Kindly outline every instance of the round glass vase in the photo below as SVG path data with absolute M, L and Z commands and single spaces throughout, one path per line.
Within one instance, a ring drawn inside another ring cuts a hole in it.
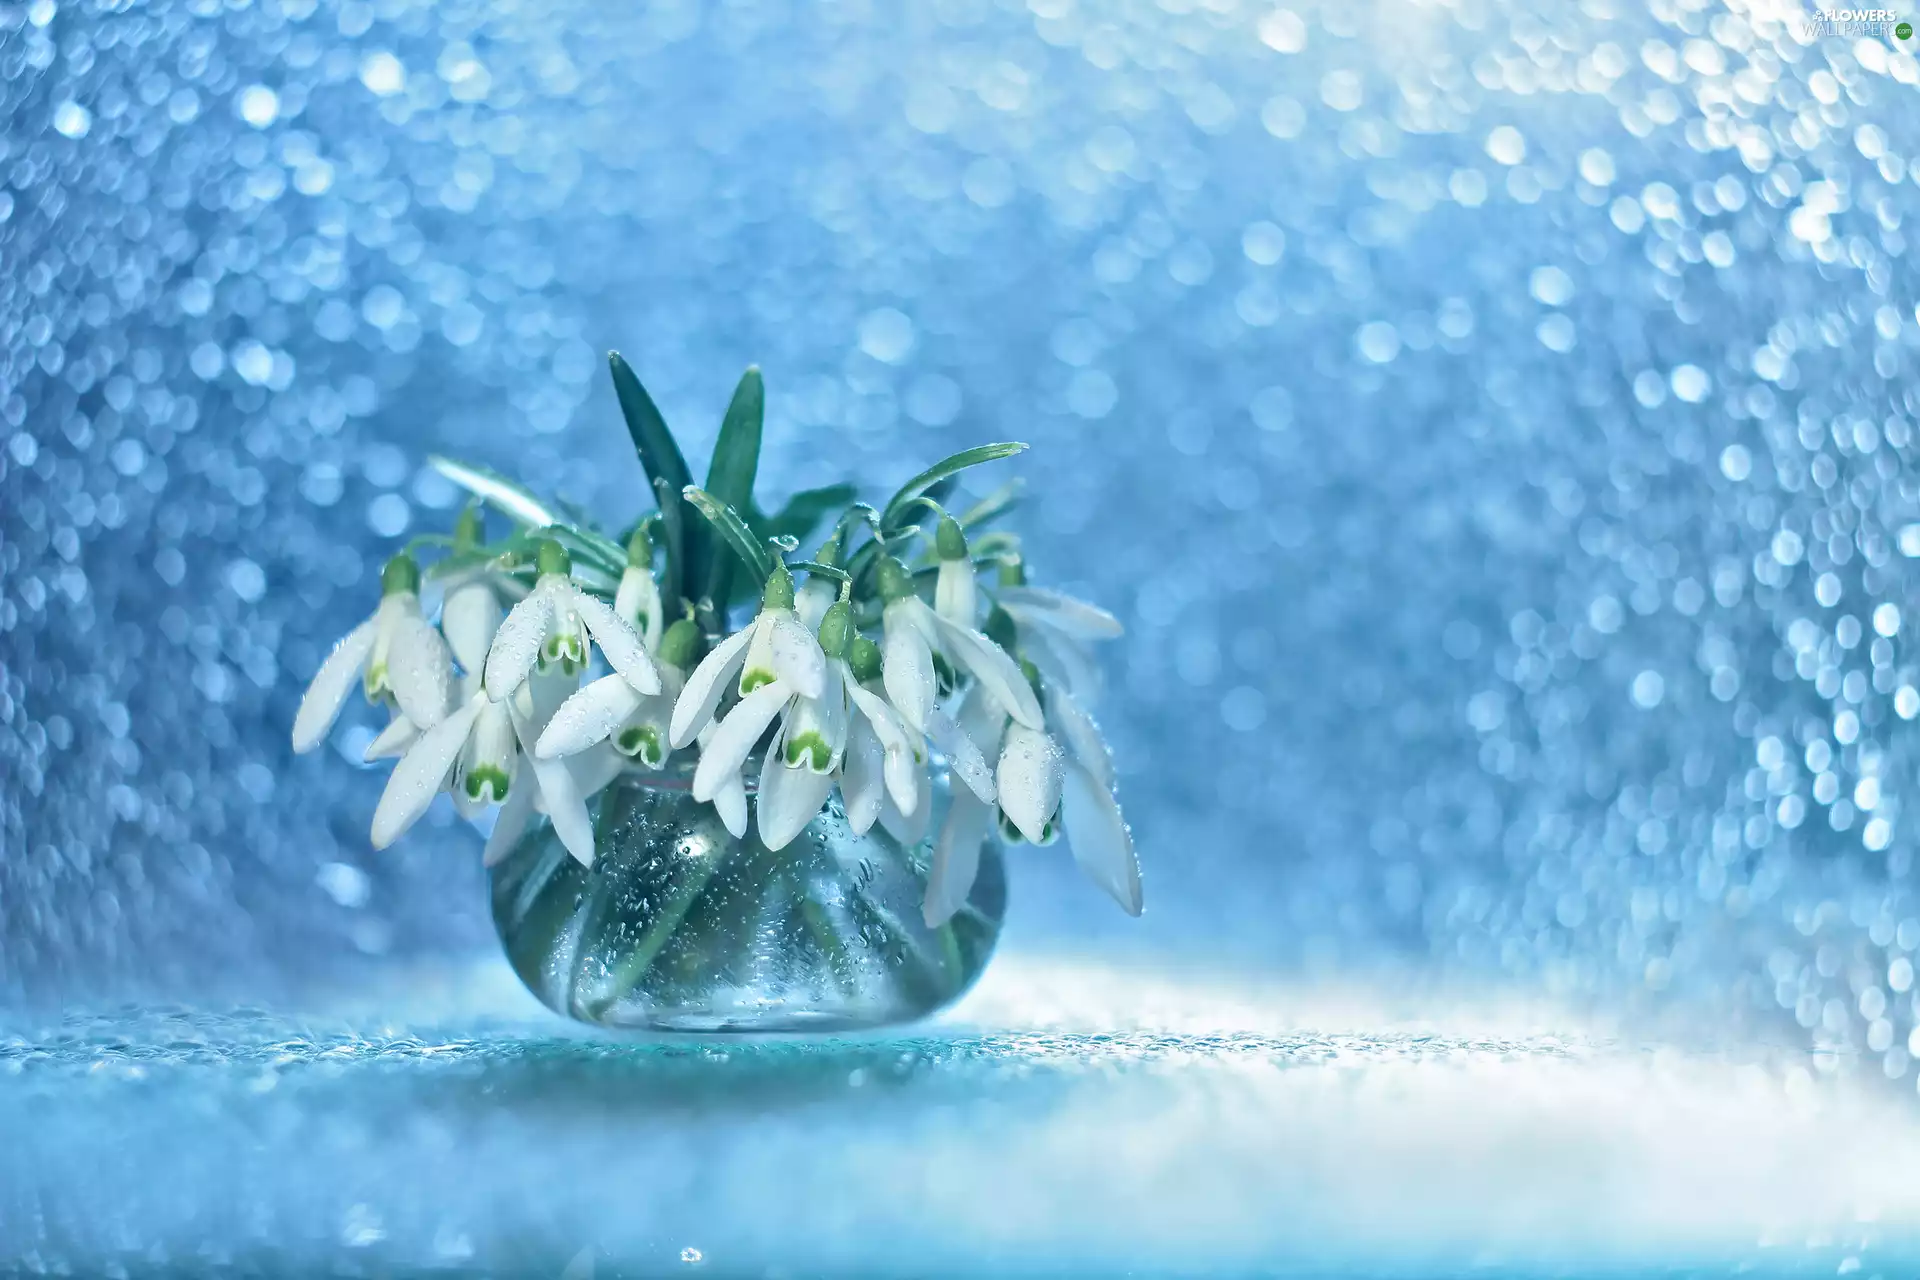
M 691 798 L 691 764 L 651 773 L 630 768 L 589 801 L 598 852 L 591 869 L 571 858 L 543 816 L 491 870 L 492 916 L 509 960 L 522 981 L 546 1005 L 569 1018 L 606 1027 L 673 1033 L 853 1031 L 902 1023 L 928 1015 L 960 997 L 982 973 L 1000 932 L 1006 901 L 1005 867 L 997 841 L 983 844 L 977 879 L 964 907 L 939 928 L 926 928 L 921 914 L 933 845 L 948 797 L 944 781 L 936 781 L 928 839 L 907 847 L 877 824 L 863 835 L 853 832 L 836 794 L 795 841 L 777 852 L 766 849 L 751 822 L 745 838 L 732 837 L 711 805 Z M 749 780 L 759 774 L 757 758 L 744 770 Z

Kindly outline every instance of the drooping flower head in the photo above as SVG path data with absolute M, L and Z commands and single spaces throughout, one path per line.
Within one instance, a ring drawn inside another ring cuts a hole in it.
M 960 523 L 951 515 L 943 513 L 940 518 L 935 539 L 935 548 L 938 559 L 934 608 L 939 617 L 962 627 L 973 628 L 978 620 L 978 591 L 976 574 L 971 558 L 968 542 Z
M 670 743 L 676 749 L 690 744 L 711 721 L 730 687 L 743 704 L 759 690 L 780 682 L 783 696 L 819 696 L 825 680 L 825 658 L 815 635 L 799 620 L 794 608 L 794 586 L 791 573 L 782 565 L 769 577 L 763 590 L 760 610 L 749 624 L 713 648 L 691 674 L 675 706 L 670 727 Z M 763 698 L 743 726 L 759 715 L 761 706 L 769 708 L 759 722 L 762 731 L 782 705 L 771 698 Z M 740 755 L 743 762 L 754 743 L 749 739 Z
M 614 613 L 638 633 L 648 650 L 657 653 L 663 641 L 666 624 L 663 603 L 653 571 L 653 547 L 647 524 L 643 522 L 633 532 L 627 546 L 627 560 L 616 593 L 613 605 Z
M 484 689 L 495 702 L 509 698 L 534 670 L 575 678 L 586 670 L 596 640 L 609 665 L 640 694 L 659 693 L 660 676 L 639 635 L 606 604 L 573 583 L 571 556 L 557 541 L 543 539 L 537 550 L 537 578 L 533 591 L 506 616 L 494 638 L 485 660 Z
M 453 672 L 446 642 L 423 616 L 419 598 L 420 568 L 412 557 L 403 553 L 388 561 L 381 574 L 382 596 L 376 612 L 340 640 L 320 667 L 303 698 L 293 726 L 292 741 L 296 754 L 311 751 L 324 740 L 339 716 L 352 685 L 358 679 L 369 704 L 393 706 L 415 728 L 432 726 L 446 715 L 452 696 Z

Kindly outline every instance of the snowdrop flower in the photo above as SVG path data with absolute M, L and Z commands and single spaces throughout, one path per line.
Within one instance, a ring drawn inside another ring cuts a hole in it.
M 882 664 L 879 646 L 855 633 L 849 639 L 839 674 L 848 699 L 858 714 L 849 716 L 848 736 L 838 780 L 849 822 L 856 834 L 863 834 L 890 813 L 894 824 L 905 824 L 918 813 L 924 827 L 928 785 L 926 753 L 886 700 L 881 679 Z M 828 633 L 823 627 L 823 646 Z M 907 843 L 918 843 L 919 835 Z
M 481 688 L 484 661 L 515 585 L 491 568 L 478 568 L 458 574 L 446 583 L 441 608 L 441 629 L 461 673 L 455 678 L 455 704 L 463 704 Z M 389 725 L 368 745 L 363 758 L 368 762 L 400 756 L 418 739 L 421 730 L 402 712 L 397 711 Z
M 595 854 L 593 831 L 586 807 L 587 791 L 564 760 L 538 758 L 532 749 L 538 726 L 566 687 L 560 677 L 537 676 L 521 683 L 509 699 L 496 701 L 480 689 L 460 708 L 421 735 L 396 765 L 374 813 L 372 839 L 375 848 L 385 849 L 423 816 L 440 790 L 451 787 L 462 810 L 471 813 L 488 804 L 502 805 L 485 853 L 489 865 L 503 856 L 524 830 L 537 806 L 547 813 L 562 843 L 581 864 L 591 867 Z
M 669 744 L 676 750 L 694 741 L 713 720 L 731 678 L 738 673 L 735 689 L 742 702 L 726 719 L 731 720 L 753 694 L 778 682 L 784 696 L 820 697 L 826 678 L 826 661 L 815 635 L 801 623 L 794 609 L 794 587 L 791 573 L 782 565 L 768 578 L 759 612 L 748 625 L 716 646 L 696 667 L 675 704 L 670 724 Z M 763 730 L 785 703 L 774 704 L 764 698 L 755 709 L 770 707 L 760 725 Z
M 810 574 L 808 580 L 797 592 L 795 607 L 798 618 L 808 630 L 817 632 L 827 611 L 839 597 L 839 585 L 825 574 Z M 819 549 L 814 556 L 815 563 L 838 567 L 840 562 L 842 539 L 837 530 Z
M 480 686 L 482 669 L 488 649 L 501 622 L 507 603 L 524 596 L 526 591 L 492 567 L 483 565 L 457 572 L 445 579 L 441 608 L 441 629 L 459 669 L 457 703 L 465 703 Z M 366 762 L 401 756 L 417 739 L 421 728 L 402 712 L 397 712 L 389 724 L 368 746 L 363 757 Z M 479 513 L 470 507 L 460 515 L 453 535 L 455 552 L 469 551 L 481 544 L 482 531 Z
M 557 542 L 541 541 L 537 559 L 538 575 L 533 591 L 508 614 L 493 639 L 484 663 L 484 691 L 496 702 L 510 698 L 535 670 L 575 677 L 587 668 L 593 643 L 597 641 L 610 666 L 642 694 L 660 693 L 660 675 L 638 634 L 607 605 L 578 587 L 571 579 L 571 558 Z
M 795 696 L 785 704 L 777 730 L 762 762 L 756 803 L 760 839 L 770 851 L 784 848 L 806 827 L 828 798 L 842 763 L 850 722 L 844 657 L 851 624 L 849 607 L 838 602 L 822 617 L 821 647 L 828 661 L 818 697 Z M 703 767 L 712 758 L 723 769 L 728 757 L 720 755 L 718 734 L 714 745 L 702 756 Z
M 630 538 L 627 550 L 627 563 L 617 589 L 613 606 L 614 613 L 638 633 L 649 652 L 659 653 L 666 627 L 663 604 L 652 569 L 653 547 L 644 523 Z
M 670 752 L 669 734 L 672 712 L 700 644 L 699 629 L 691 620 L 682 618 L 667 628 L 657 654 L 662 689 L 656 695 L 641 694 L 617 673 L 600 678 L 581 688 L 563 703 L 542 731 L 534 752 L 541 759 L 575 755 L 608 740 L 619 755 L 653 771 L 663 767 Z
M 939 618 L 966 628 L 974 627 L 978 619 L 978 592 L 976 576 L 965 534 L 957 520 L 943 513 L 936 532 L 935 545 L 939 561 L 936 580 L 934 609 Z
M 510 601 L 516 601 L 526 593 L 490 565 L 481 565 L 459 571 L 444 581 L 441 624 L 457 661 L 468 676 L 478 677 L 483 669 L 486 655 Z M 454 555 L 471 554 L 482 544 L 484 532 L 480 512 L 471 506 L 460 513 L 453 535 Z
M 944 618 L 915 595 L 911 573 L 899 560 L 887 556 L 880 561 L 878 585 L 883 602 L 883 680 L 889 699 L 907 725 L 923 735 L 942 728 L 936 717 L 938 685 L 934 659 L 936 649 L 956 669 L 968 673 L 999 700 L 1019 722 L 1035 729 L 1044 726 L 1040 707 L 1014 659 L 1001 647 L 973 628 Z
M 406 723 L 403 733 L 436 725 L 446 716 L 452 697 L 453 672 L 446 642 L 423 616 L 418 595 L 420 573 L 418 564 L 404 553 L 391 559 L 382 571 L 382 598 L 374 614 L 341 639 L 316 673 L 303 698 L 291 734 L 295 753 L 309 752 L 323 742 L 336 721 L 354 681 L 359 678 L 369 703 L 394 705 Z
M 995 771 L 999 823 L 1002 835 L 1044 845 L 1063 833 L 1083 874 L 1111 895 L 1131 916 L 1141 914 L 1142 896 L 1139 868 L 1131 836 L 1113 793 L 1114 779 L 1110 753 L 1093 719 L 1067 691 L 1048 686 L 1045 707 L 1058 736 L 1030 728 L 1012 719 L 984 688 L 972 691 L 960 718 L 963 730 L 997 760 Z M 980 844 L 994 828 L 995 808 L 958 789 L 937 843 L 924 912 L 930 928 L 950 917 L 964 902 L 976 875 Z
M 1054 685 L 1063 685 L 1084 701 L 1096 697 L 1101 685 L 1099 670 L 1089 648 L 1091 642 L 1118 638 L 1125 630 L 1117 618 L 1099 607 L 1059 592 L 1025 585 L 1024 568 L 1017 559 L 1002 564 L 1001 585 L 996 593 L 998 609 L 1009 623 L 1013 645 Z M 995 617 L 990 614 L 987 633 L 1000 639 Z

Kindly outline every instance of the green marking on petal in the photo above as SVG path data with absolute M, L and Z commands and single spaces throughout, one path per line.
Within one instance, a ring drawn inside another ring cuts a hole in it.
M 785 761 L 790 766 L 800 766 L 803 762 L 815 773 L 826 773 L 830 766 L 832 753 L 827 741 L 816 731 L 808 730 L 798 734 L 788 740 L 785 750 Z
M 499 803 L 505 800 L 509 791 L 510 781 L 506 772 L 494 765 L 482 764 L 474 767 L 467 775 L 464 781 L 464 787 L 469 798 L 476 801 Z
M 1003 811 L 997 811 L 997 824 L 1001 838 L 1004 842 L 1012 844 L 1025 842 L 1025 838 L 1017 827 Z
M 755 668 L 743 670 L 738 687 L 739 695 L 744 697 L 756 690 L 775 681 L 777 675 L 770 670 Z
M 577 634 L 556 634 L 548 639 L 542 647 L 539 662 L 542 672 L 557 666 L 563 675 L 575 675 L 586 667 L 585 645 Z
M 650 768 L 658 768 L 664 762 L 666 754 L 664 741 L 657 727 L 652 725 L 636 725 L 626 729 L 619 734 L 615 742 L 616 748 L 621 754 L 639 761 Z
M 388 665 L 383 661 L 369 663 L 363 678 L 363 691 L 368 702 L 377 703 L 383 700 L 391 691 Z

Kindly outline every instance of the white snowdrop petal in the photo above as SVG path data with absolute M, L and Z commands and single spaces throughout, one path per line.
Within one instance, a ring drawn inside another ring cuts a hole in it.
M 660 673 L 638 634 L 607 605 L 592 595 L 573 588 L 571 595 L 571 604 L 611 666 L 641 694 L 655 694 L 661 690 Z
M 524 833 L 534 814 L 534 800 L 537 789 L 526 776 L 526 770 L 522 768 L 520 784 L 511 788 L 496 817 L 494 827 L 487 840 L 483 854 L 483 865 L 490 867 L 495 865 L 509 854 Z
M 935 845 L 926 896 L 923 905 L 923 919 L 928 928 L 937 928 L 951 918 L 966 901 L 977 875 L 982 846 L 989 833 L 992 809 L 962 790 L 955 794 Z
M 644 699 L 623 676 L 617 674 L 599 678 L 580 689 L 561 704 L 540 734 L 534 754 L 541 759 L 577 754 L 604 741 L 636 711 Z
M 816 632 L 825 614 L 837 598 L 837 591 L 834 583 L 829 580 L 816 576 L 810 578 L 796 593 L 795 610 L 800 622 L 811 632 Z
M 772 852 L 782 849 L 801 833 L 826 801 L 831 791 L 833 779 L 829 774 L 817 774 L 807 768 L 791 768 L 780 761 L 776 752 L 768 752 L 763 766 L 756 803 L 760 839 Z
M 936 612 L 950 621 L 969 627 L 975 626 L 978 620 L 978 595 L 975 571 L 971 562 L 965 559 L 941 560 L 937 571 L 934 608 Z
M 369 763 L 382 759 L 398 757 L 404 753 L 418 737 L 419 729 L 403 714 L 396 714 L 389 723 L 368 745 L 363 754 L 363 761 Z
M 911 745 L 904 725 L 895 711 L 885 700 L 850 678 L 845 678 L 844 686 L 853 703 L 886 750 L 911 752 Z
M 1024 656 L 1031 660 L 1048 684 L 1070 690 L 1086 704 L 1098 698 L 1104 686 L 1102 674 L 1090 651 L 1080 642 L 1051 631 L 1022 624 L 1017 629 Z
M 889 801 L 883 808 L 880 821 L 884 829 L 904 845 L 917 845 L 925 838 L 930 824 L 931 798 L 930 783 L 927 772 L 923 767 L 914 771 L 911 780 L 914 792 L 912 807 L 902 806 L 894 802 L 890 790 Z M 963 790 L 960 795 L 970 794 Z
M 689 744 L 711 720 L 730 680 L 743 662 L 752 631 L 751 626 L 735 633 L 709 652 L 693 671 L 676 701 L 670 725 L 670 745 L 677 749 Z
M 1063 757 L 1058 744 L 1045 734 L 1017 724 L 1010 727 L 999 758 L 996 774 L 999 807 L 1028 841 L 1039 845 L 1046 837 L 1046 826 L 1059 808 L 1062 789 Z
M 935 704 L 936 682 L 932 653 L 926 635 L 907 618 L 895 614 L 906 602 L 889 605 L 883 641 L 883 685 L 890 701 L 904 723 L 916 732 L 925 733 L 927 717 Z
M 1144 906 L 1140 872 L 1133 841 L 1115 798 L 1084 767 L 1071 762 L 1065 770 L 1061 815 L 1065 836 L 1078 866 L 1088 878 L 1111 895 L 1129 915 L 1139 916 Z
M 375 849 L 387 848 L 426 812 L 435 796 L 444 786 L 485 701 L 476 699 L 423 733 L 397 764 L 374 812 L 371 837 Z
M 541 809 L 549 816 L 556 834 L 572 856 L 585 867 L 591 868 L 595 858 L 594 836 L 584 797 L 567 762 L 560 759 L 541 759 L 531 753 L 532 742 L 537 736 L 534 726 L 516 710 L 514 714 L 514 726 L 523 750 L 529 757 L 533 778 L 539 789 L 538 801 Z M 526 786 L 524 774 L 518 785 Z
M 613 608 L 616 615 L 630 624 L 641 637 L 650 652 L 657 650 L 664 634 L 664 613 L 657 583 L 650 569 L 630 565 L 623 573 L 616 594 Z
M 979 748 L 945 712 L 936 707 L 928 717 L 928 736 L 935 747 L 947 756 L 953 772 L 981 801 L 991 804 L 995 799 L 995 779 Z
M 582 798 L 591 798 L 609 785 L 625 771 L 626 760 L 609 745 L 603 745 L 597 749 L 571 756 L 566 761 Z
M 326 737 L 337 719 L 349 693 L 360 676 L 372 651 L 377 630 L 377 619 L 370 618 L 343 637 L 320 666 L 304 695 L 292 728 L 292 748 L 297 753 L 304 753 L 317 747 Z
M 452 656 L 441 634 L 421 616 L 413 615 L 399 620 L 388 656 L 389 681 L 396 701 L 408 718 L 423 729 L 430 728 L 446 716 L 453 702 L 453 679 Z
M 868 721 L 856 716 L 851 726 L 843 758 L 839 783 L 850 826 L 856 834 L 865 834 L 877 821 L 886 796 L 884 774 L 884 749 Z
M 692 784 L 692 796 L 699 801 L 711 800 L 724 779 L 738 772 L 767 728 L 788 702 L 791 692 L 781 681 L 757 689 L 738 702 L 703 746 Z
M 893 805 L 902 817 L 910 818 L 916 816 L 921 797 L 927 792 L 927 768 L 908 751 L 887 751 L 884 756 L 883 773 L 887 791 Z
M 484 663 L 484 686 L 488 695 L 497 701 L 505 698 L 519 688 L 533 668 L 542 645 L 555 625 L 555 607 L 550 590 L 537 588 L 509 612 L 497 631 Z
M 920 609 L 935 629 L 945 650 L 953 660 L 968 670 L 1019 723 L 1038 730 L 1044 726 L 1044 718 L 1032 689 L 1016 661 L 1003 649 L 980 632 L 949 622 L 921 604 Z
M 1102 640 L 1116 638 L 1124 634 L 1124 627 L 1114 615 L 1095 605 L 1047 588 L 1025 586 L 1000 588 L 997 594 L 1000 602 L 1017 620 L 1027 620 L 1080 640 Z
M 736 773 L 724 781 L 713 796 L 712 802 L 726 829 L 735 839 L 744 838 L 748 829 L 749 813 L 743 779 Z
M 1050 727 L 1057 731 L 1069 753 L 1094 776 L 1101 786 L 1111 790 L 1116 782 L 1109 748 L 1094 719 L 1071 693 L 1061 688 L 1050 688 L 1047 709 Z
M 817 638 L 790 612 L 780 612 L 771 620 L 771 644 L 773 668 L 777 679 L 803 697 L 818 698 L 822 696 L 826 674 L 826 660 Z
M 476 577 L 460 584 L 447 593 L 442 610 L 442 626 L 453 655 L 467 673 L 477 674 L 483 671 L 488 649 L 502 621 L 502 609 L 498 595 L 486 581 Z
M 956 718 L 961 729 L 986 757 L 996 759 L 1010 718 L 989 691 L 976 684 L 965 693 Z

